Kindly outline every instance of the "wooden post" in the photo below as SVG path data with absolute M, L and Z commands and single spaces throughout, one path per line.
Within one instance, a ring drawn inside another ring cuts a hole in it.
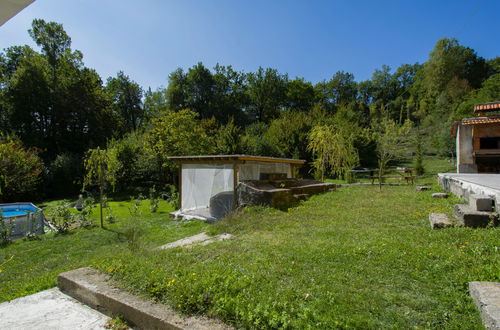
M 179 194 L 178 198 L 179 209 L 182 209 L 182 164 L 183 163 L 179 164 L 178 177 L 178 194 Z
M 237 205 L 238 207 L 237 197 L 237 193 L 236 188 L 238 184 L 238 163 L 234 162 L 236 163 L 233 163 L 233 206 L 236 210 Z

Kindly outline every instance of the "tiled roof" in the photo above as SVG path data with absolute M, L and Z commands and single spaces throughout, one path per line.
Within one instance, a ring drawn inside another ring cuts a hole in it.
M 500 110 L 500 101 L 494 101 L 496 102 L 491 102 L 482 104 L 478 104 L 474 106 L 474 111 L 477 112 L 484 112 L 495 111 Z
M 461 122 L 462 125 L 474 125 L 483 124 L 500 123 L 500 117 L 479 117 L 475 118 L 463 119 Z

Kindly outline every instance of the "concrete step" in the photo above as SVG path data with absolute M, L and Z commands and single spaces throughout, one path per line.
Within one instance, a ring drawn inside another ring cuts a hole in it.
M 496 226 L 498 219 L 498 215 L 492 212 L 477 211 L 468 205 L 464 204 L 456 204 L 454 210 L 454 215 L 458 222 L 462 225 L 468 227 L 486 227 L 491 223 Z
M 443 213 L 430 213 L 429 216 L 430 225 L 432 229 L 437 229 L 451 227 L 453 226 L 453 224 L 450 220 L 448 215 Z
M 492 212 L 493 208 L 493 200 L 490 196 L 478 194 L 471 194 L 469 197 L 469 204 L 473 209 L 477 211 Z
M 500 329 L 500 283 L 492 282 L 469 282 L 469 294 L 476 304 L 480 312 L 482 321 L 487 329 Z
M 58 277 L 58 286 L 60 290 L 73 297 L 83 303 L 111 317 L 119 316 L 133 325 L 143 329 L 229 329 L 231 328 L 219 321 L 202 317 L 187 317 L 175 311 L 168 306 L 150 301 L 134 295 L 112 285 L 109 277 L 90 267 L 85 267 L 60 274 Z

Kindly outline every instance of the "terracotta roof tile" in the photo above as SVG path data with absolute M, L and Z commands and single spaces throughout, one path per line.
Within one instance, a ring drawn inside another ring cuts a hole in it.
M 461 123 L 463 125 L 470 125 L 485 124 L 496 123 L 500 123 L 500 117 L 498 118 L 489 118 L 480 117 L 476 118 L 471 118 L 462 120 Z
M 495 102 L 486 103 L 482 104 L 478 104 L 474 106 L 474 111 L 477 112 L 484 112 L 500 110 L 500 101 L 497 101 Z

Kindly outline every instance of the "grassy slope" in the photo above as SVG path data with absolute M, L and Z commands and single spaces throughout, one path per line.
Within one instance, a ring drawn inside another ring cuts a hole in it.
M 116 255 L 101 262 L 98 266 L 129 288 L 174 305 L 181 311 L 208 314 L 242 327 L 357 327 L 408 328 L 414 326 L 428 328 L 481 328 L 478 312 L 468 296 L 467 283 L 474 280 L 500 281 L 500 259 L 498 249 L 499 228 L 478 229 L 458 228 L 431 231 L 427 218 L 429 212 L 450 212 L 457 199 L 433 200 L 430 192 L 416 192 L 413 187 L 389 187 L 353 186 L 312 198 L 302 205 L 287 212 L 257 208 L 247 210 L 244 214 L 227 219 L 213 227 L 212 232 L 233 232 L 238 238 L 203 247 L 156 252 Z

